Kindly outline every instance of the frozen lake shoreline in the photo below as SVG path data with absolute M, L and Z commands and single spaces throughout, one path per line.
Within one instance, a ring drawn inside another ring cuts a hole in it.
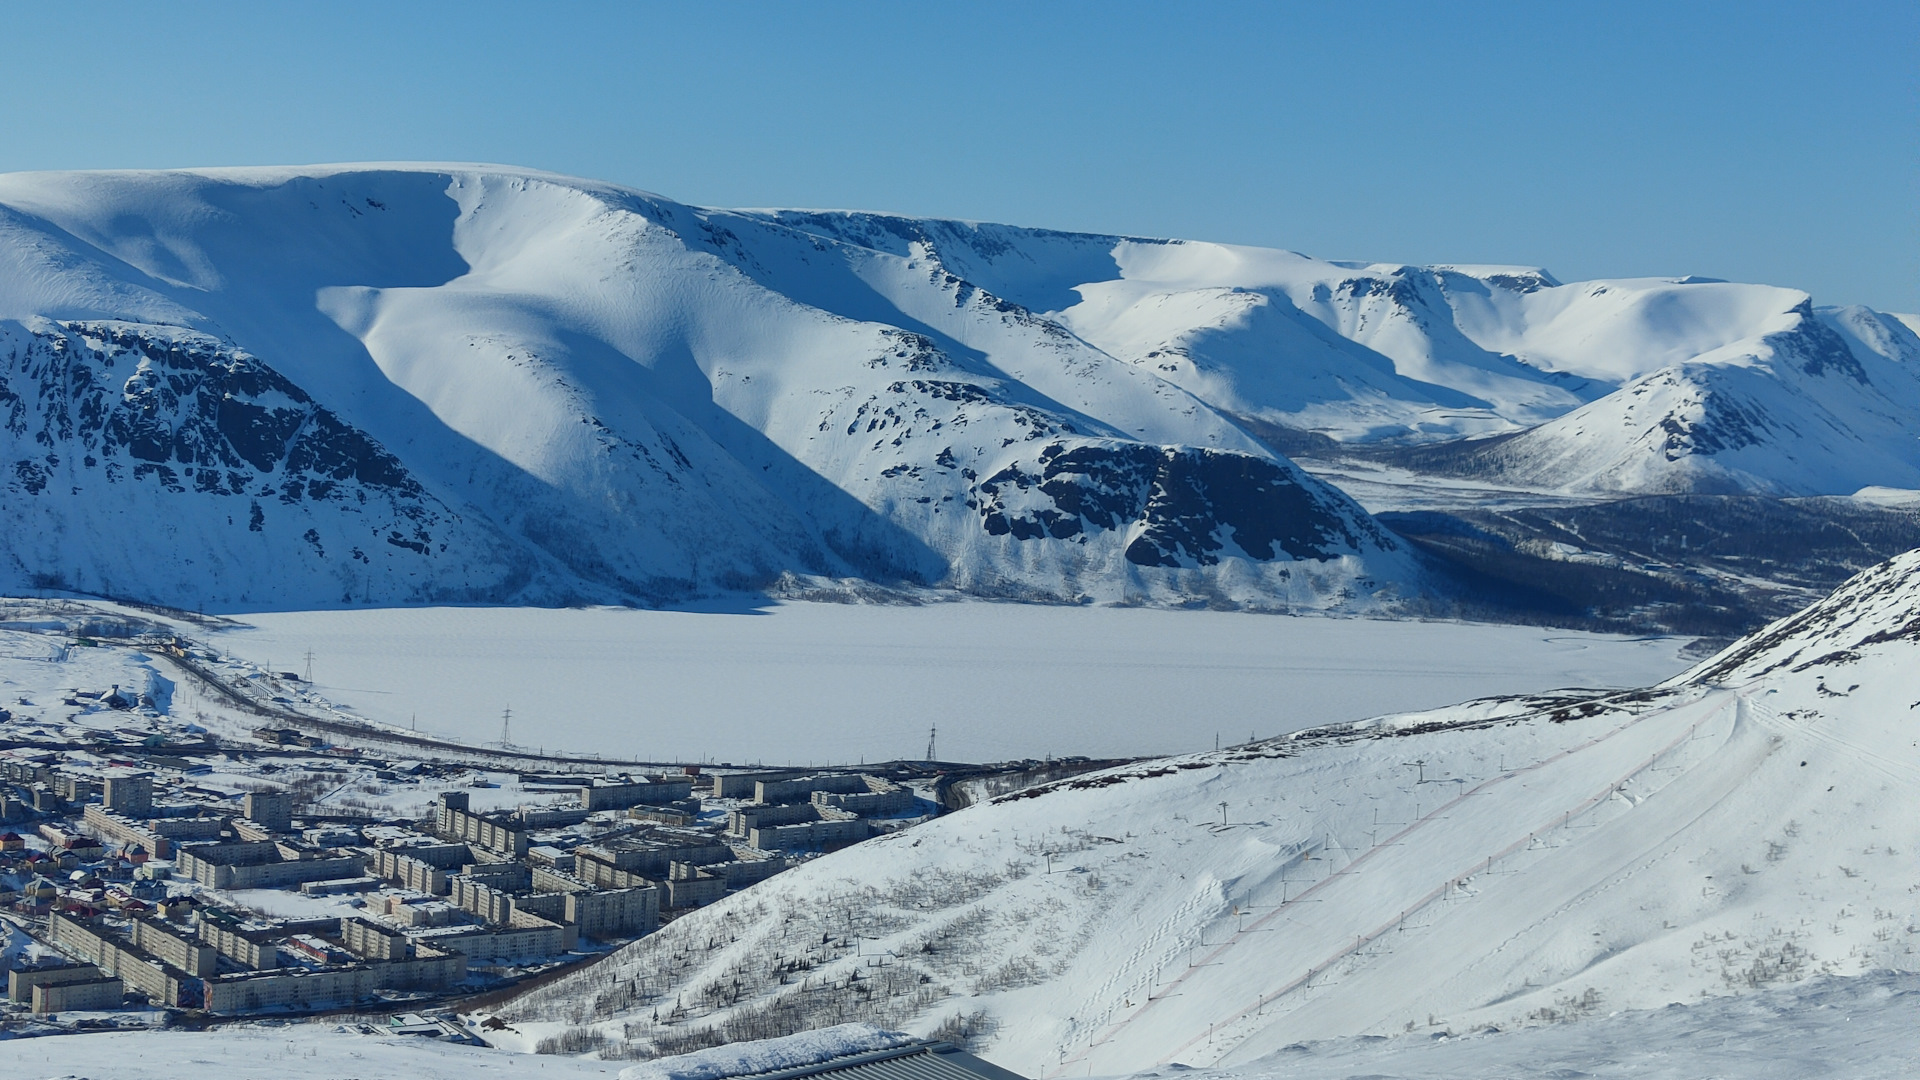
M 1574 686 L 1639 686 L 1683 670 L 1682 638 L 1635 638 L 1513 626 L 1250 615 L 1235 613 L 958 602 L 917 607 L 785 603 L 754 614 L 619 609 L 445 608 L 280 612 L 247 616 L 248 627 L 214 635 L 218 646 L 278 670 L 301 670 L 311 649 L 317 691 L 372 718 L 466 741 L 498 742 L 503 709 L 511 708 L 515 744 L 628 757 L 793 764 L 921 757 L 934 726 L 942 759 L 983 761 L 1052 755 L 1123 756 L 1193 751 L 1307 727 L 1493 695 Z

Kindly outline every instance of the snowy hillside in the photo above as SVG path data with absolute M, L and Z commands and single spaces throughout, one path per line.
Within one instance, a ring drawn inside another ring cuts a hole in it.
M 639 1054 L 857 1020 L 972 1039 L 993 1060 L 1036 1076 L 1112 1074 L 1172 1063 L 1249 1063 L 1304 1039 L 1521 1026 L 1742 992 L 1817 976 L 1916 966 L 1920 769 L 1912 762 L 1920 673 L 1920 552 L 1862 574 L 1821 603 L 1746 640 L 1660 688 L 1624 693 L 1569 692 L 1481 702 L 1304 733 L 1212 754 L 1165 759 L 1029 789 L 824 858 L 677 921 L 599 966 L 513 1001 L 503 1011 L 531 1039 L 588 1026 Z
M 1854 978 L 1819 978 L 1741 996 L 1514 1030 L 1486 1030 L 1438 1038 L 1425 1034 L 1385 1040 L 1363 1037 L 1293 1045 L 1256 1062 L 1219 1070 L 1193 1071 L 1168 1068 L 1141 1073 L 1137 1080 L 1180 1077 L 1184 1080 L 1390 1080 L 1487 1080 L 1512 1077 L 1563 1080 L 1700 1080 L 1704 1077 L 1735 1077 L 1746 1080 L 1908 1080 L 1915 1074 L 1914 1007 L 1920 1003 L 1920 975 L 1878 973 Z
M 553 1057 L 536 1061 L 431 1039 L 359 1033 L 353 1026 L 327 1023 L 288 1024 L 283 1021 L 194 1031 L 133 1031 L 9 1040 L 4 1075 L 21 1080 L 103 1078 L 115 1080 L 202 1080 L 215 1074 L 247 1079 L 269 1076 L 287 1080 L 370 1080 L 377 1077 L 405 1077 L 411 1080 L 523 1080 L 528 1077 L 568 1080 L 591 1077 L 614 1080 L 622 1070 L 620 1064 Z
M 1289 252 L 1208 243 L 1156 241 L 867 215 L 779 211 L 754 215 L 855 247 L 860 273 L 898 309 L 991 352 L 959 313 L 985 293 L 1054 321 L 1091 347 L 1172 382 L 1284 449 L 1329 453 L 1328 443 L 1418 445 L 1539 429 L 1518 440 L 1411 459 L 1430 469 L 1547 490 L 1591 493 L 1696 491 L 1847 495 L 1867 485 L 1920 486 L 1920 446 L 1906 433 L 1920 416 L 1920 339 L 1905 319 L 1858 308 L 1814 308 L 1807 294 L 1788 289 L 1685 278 L 1560 283 L 1543 270 L 1525 267 L 1365 265 L 1324 261 Z
M 1847 494 L 1871 484 L 1920 487 L 1920 446 L 1912 434 L 1920 414 L 1920 340 L 1901 322 L 1861 308 L 1816 311 L 1803 298 L 1791 309 L 1765 321 L 1759 334 L 1629 379 L 1621 389 L 1529 431 L 1489 445 L 1457 444 L 1427 460 L 1441 471 L 1515 484 L 1594 492 L 1678 493 Z
M 1464 1033 L 1454 1037 L 1352 1038 L 1297 1044 L 1256 1062 L 1220 1070 L 1159 1069 L 1139 1073 L 1136 1080 L 1267 1080 L 1349 1080 L 1354 1077 L 1485 1080 L 1491 1077 L 1592 1077 L 1598 1080 L 1693 1080 L 1714 1075 L 1752 1080 L 1907 1080 L 1914 1074 L 1913 1012 L 1920 976 L 1883 973 L 1859 978 L 1826 978 L 1683 1007 L 1627 1011 L 1606 1017 L 1519 1030 Z M 631 1080 L 711 1076 L 714 1059 L 758 1066 L 747 1051 L 731 1048 L 638 1064 L 556 1055 L 533 1058 L 424 1039 L 370 1035 L 325 1020 L 313 1023 L 228 1026 L 202 1032 L 117 1032 L 13 1040 L 7 1049 L 20 1077 L 112 1076 L 117 1080 L 202 1080 L 213 1068 L 244 1077 L 264 1068 L 287 1080 L 332 1080 L 344 1076 L 403 1076 L 420 1080 L 471 1080 L 490 1077 L 598 1077 Z
M 176 327 L 35 320 L 29 325 L 0 323 L 0 346 L 10 365 L 0 395 L 8 419 L 0 437 L 10 498 L 0 533 L 15 587 L 80 585 L 101 591 L 191 599 L 231 574 L 243 581 L 270 566 L 287 592 L 341 604 L 361 600 L 377 580 L 382 595 L 487 597 L 531 574 L 528 557 L 467 523 L 428 491 L 394 455 L 253 357 L 206 335 Z M 287 537 L 306 550 L 288 558 Z
M 945 586 L 982 594 L 1065 600 L 1189 600 L 1304 609 L 1365 605 L 1376 589 L 1419 589 L 1420 573 L 1398 542 L 1337 491 L 1307 476 L 1188 393 L 971 284 L 784 225 L 692 208 L 623 188 L 511 170 L 431 167 L 322 167 L 163 173 L 19 174 L 0 178 L 0 311 L 12 340 L 9 492 L 23 530 L 105 532 L 122 515 L 178 521 L 178 533 L 148 537 L 131 566 L 113 545 L 45 543 L 10 552 L 12 577 L 191 604 L 296 606 L 433 599 L 662 601 L 722 589 L 765 588 L 789 575 Z M 208 366 L 239 355 L 265 386 L 343 432 L 357 459 L 390 462 L 377 476 L 329 473 L 320 493 L 299 477 L 302 459 L 284 410 L 247 440 L 191 431 L 216 409 Z M 109 324 L 118 342 L 197 341 L 174 359 L 185 404 L 143 398 L 147 368 L 95 355 L 86 386 L 59 382 L 50 357 Z M 220 554 L 220 575 L 179 573 L 207 545 Z M 132 444 L 111 433 L 137 415 L 150 436 Z

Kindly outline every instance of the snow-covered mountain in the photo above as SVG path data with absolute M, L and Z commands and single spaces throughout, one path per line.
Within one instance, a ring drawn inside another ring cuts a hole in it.
M 1763 630 L 1661 687 L 1619 694 L 1577 691 L 1476 703 L 1309 732 L 1210 754 L 1151 761 L 1024 790 L 829 856 L 680 919 L 598 966 L 512 1001 L 503 1011 L 530 1039 L 587 1026 L 634 1049 L 758 1037 L 855 1020 L 974 1039 L 993 1060 L 1035 1076 L 1116 1074 L 1173 1062 L 1200 1065 L 1252 1062 L 1302 1040 L 1526 1025 L 1741 992 L 1818 975 L 1916 967 L 1920 771 L 1913 754 L 1920 697 L 1920 551 L 1862 573 L 1820 603 Z
M 1628 379 L 1620 389 L 1509 439 L 1450 445 L 1427 461 L 1441 471 L 1513 484 L 1592 493 L 1847 494 L 1875 484 L 1907 488 L 1920 487 L 1920 441 L 1914 433 L 1920 414 L 1920 338 L 1902 321 L 1860 307 L 1815 310 L 1804 297 L 1791 308 L 1764 319 L 1758 334 Z
M 9 584 L 58 587 L 79 581 L 99 591 L 190 600 L 232 574 L 248 588 L 264 566 L 286 593 L 339 604 L 361 601 L 383 576 L 431 596 L 482 598 L 527 580 L 530 560 L 484 530 L 475 529 L 429 492 L 399 459 L 257 359 L 206 334 L 175 327 L 108 322 L 35 322 L 32 330 L 18 322 L 0 323 L 0 346 L 9 362 L 1 387 L 9 501 L 0 531 L 14 574 Z
M 1920 344 L 1913 321 L 1859 309 L 1818 309 L 1794 290 L 1672 279 L 1564 284 L 1528 268 L 1360 266 L 1270 250 L 854 213 L 707 210 L 607 184 L 496 167 L 417 165 L 0 176 L 0 327 L 7 339 L 5 458 L 10 543 L 0 583 L 61 585 L 185 604 L 311 606 L 361 600 L 658 601 L 799 580 L 856 579 L 1034 599 L 1206 603 L 1294 610 L 1366 607 L 1431 586 L 1400 540 L 1284 455 L 1302 450 L 1401 454 L 1414 468 L 1567 493 L 1718 491 L 1846 494 L 1864 486 L 1920 487 Z M 318 472 L 306 459 L 316 438 L 340 448 Z
M 1203 243 L 1078 236 L 857 215 L 787 214 L 770 217 L 926 264 L 1039 311 L 1102 351 L 1177 384 L 1279 446 L 1327 453 L 1333 444 L 1389 446 L 1477 440 L 1411 459 L 1418 467 L 1560 492 L 1846 494 L 1870 485 L 1920 487 L 1920 335 L 1920 319 L 1855 308 L 1814 308 L 1810 296 L 1796 290 L 1684 278 L 1559 283 L 1544 270 L 1524 267 L 1362 265 L 1318 260 L 1290 252 Z
M 1294 609 L 1365 606 L 1379 590 L 1418 590 L 1422 574 L 1401 543 L 1338 491 L 1313 479 L 1182 388 L 1090 346 L 1057 324 L 929 263 L 839 241 L 770 217 L 700 210 L 627 189 L 501 168 L 343 167 L 0 176 L 0 313 L 12 358 L 5 374 L 9 587 L 54 584 L 183 604 L 317 606 L 354 600 L 663 601 L 723 589 L 763 588 L 787 575 L 929 585 L 1025 599 L 1210 602 Z

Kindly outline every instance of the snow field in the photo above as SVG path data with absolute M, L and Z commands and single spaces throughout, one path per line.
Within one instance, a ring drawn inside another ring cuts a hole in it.
M 756 614 L 610 609 L 423 609 L 266 613 L 246 617 L 251 628 L 219 634 L 215 644 L 265 666 L 295 667 L 310 648 L 319 692 L 374 719 L 462 740 L 498 740 L 502 710 L 510 707 L 516 744 L 648 760 L 704 760 L 777 765 L 923 757 L 929 728 L 938 728 L 937 753 L 945 760 L 990 761 L 1053 755 L 1130 756 L 1199 750 L 1298 729 L 1487 695 L 1569 686 L 1630 686 L 1656 681 L 1679 670 L 1681 641 L 1473 624 L 1404 622 L 968 602 L 912 607 L 785 603 Z
M 0 1075 L 20 1080 L 94 1077 L 115 1080 L 203 1080 L 215 1076 L 244 1080 L 381 1080 L 402 1077 L 412 1080 L 464 1080 L 536 1077 L 617 1077 L 621 1064 L 562 1057 L 532 1058 L 419 1038 L 359 1034 L 331 1023 L 235 1025 L 204 1032 L 151 1031 L 93 1034 L 10 1040 L 0 1058 Z
M 1350 1080 L 1360 1076 L 1397 1080 L 1488 1080 L 1492 1078 L 1592 1078 L 1596 1080 L 1695 1080 L 1705 1077 L 1736 1077 L 1747 1080 L 1904 1080 L 1914 1075 L 1920 1052 L 1912 1027 L 1920 998 L 1920 975 L 1877 973 L 1854 978 L 1822 978 L 1745 995 L 1515 1030 L 1463 1033 L 1448 1037 L 1411 1035 L 1390 1039 L 1363 1037 L 1294 1044 L 1252 1063 L 1212 1071 L 1156 1070 L 1138 1074 L 1138 1080 L 1280 1080 Z
M 1490 1077 L 1591 1077 L 1595 1080 L 1694 1080 L 1708 1076 L 1736 1076 L 1746 1080 L 1908 1080 L 1918 1056 L 1912 1027 L 1920 976 L 1879 973 L 1855 978 L 1822 978 L 1742 996 L 1509 1031 L 1463 1033 L 1448 1037 L 1350 1038 L 1298 1043 L 1247 1065 L 1209 1070 L 1165 1069 L 1136 1073 L 1137 1080 L 1348 1080 L 1356 1076 L 1417 1080 L 1486 1080 Z M 106 1033 L 9 1042 L 13 1076 L 32 1077 L 112 1076 L 118 1080 L 200 1080 L 215 1070 L 240 1078 L 268 1076 L 302 1080 L 403 1076 L 431 1080 L 465 1080 L 469 1077 L 631 1077 L 642 1080 L 696 1073 L 711 1055 L 693 1055 L 635 1066 L 573 1057 L 526 1057 L 434 1042 L 349 1034 L 324 1023 L 265 1027 L 233 1026 L 204 1032 Z M 735 1059 L 748 1058 L 756 1047 L 721 1050 Z

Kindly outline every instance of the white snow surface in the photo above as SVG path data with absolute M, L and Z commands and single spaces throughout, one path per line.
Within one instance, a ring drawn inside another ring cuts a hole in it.
M 1744 995 L 1517 1030 L 1468 1032 L 1447 1036 L 1355 1037 L 1294 1044 L 1258 1061 L 1227 1069 L 1157 1069 L 1136 1074 L 1138 1080 L 1355 1080 L 1569 1080 L 1694 1080 L 1730 1076 L 1743 1080 L 1904 1080 L 1914 1075 L 1920 1049 L 1913 1022 L 1920 1003 L 1920 976 L 1877 973 L 1854 978 L 1824 977 Z M 206 1032 L 110 1033 L 9 1041 L 10 1077 L 113 1080 L 203 1080 L 211 1071 L 238 1078 L 273 1076 L 294 1080 L 391 1077 L 450 1080 L 492 1076 L 645 1078 L 680 1075 L 687 1062 L 726 1054 L 732 1047 L 635 1065 L 569 1057 L 528 1057 L 422 1040 L 347 1034 L 319 1023 L 276 1027 L 228 1027 Z
M 1829 597 L 1653 690 L 1495 699 L 1288 736 L 1258 745 L 1142 763 L 1025 790 L 825 857 L 681 918 L 594 968 L 521 996 L 502 1010 L 531 1039 L 575 1025 L 640 1042 L 720 1025 L 730 1032 L 864 1020 L 925 1035 L 944 1023 L 969 1026 L 988 1058 L 1034 1077 L 1127 1073 L 1169 1064 L 1247 1066 L 1300 1041 L 1509 1028 L 1699 1001 L 1812 978 L 1920 968 L 1920 859 L 1920 551 L 1859 574 Z
M 1443 470 L 1559 494 L 1722 490 L 1841 495 L 1869 486 L 1920 487 L 1920 341 L 1908 320 L 1855 307 L 1819 308 L 1794 289 L 1674 278 L 1561 283 L 1539 268 L 1335 263 L 1286 251 L 858 213 L 707 210 L 615 185 L 493 165 L 385 165 L 0 175 L 0 339 L 13 406 L 0 457 L 15 512 L 0 529 L 0 579 L 233 610 L 403 602 L 660 602 L 844 578 L 1006 597 L 1321 610 L 1375 610 L 1431 586 L 1400 543 L 1341 492 L 1305 474 L 1272 448 L 1305 431 L 1345 442 L 1419 443 L 1522 434 L 1465 451 Z
M 506 1055 L 485 1048 L 456 1045 L 424 1038 L 358 1034 L 323 1023 L 234 1026 L 207 1031 L 112 1032 L 8 1040 L 0 1054 L 0 1075 L 15 1080 L 204 1080 L 225 1076 L 236 1080 L 479 1080 L 535 1078 L 618 1077 L 622 1064 L 567 1057 Z
M 836 1057 L 897 1047 L 913 1041 L 911 1036 L 866 1024 L 845 1024 L 779 1038 L 736 1043 L 672 1057 L 661 1058 L 621 1070 L 620 1080 L 721 1080 L 796 1067 L 814 1065 Z
M 1659 681 L 1683 668 L 1680 638 L 1642 638 L 1495 625 L 968 602 L 908 606 L 788 602 L 749 612 L 612 609 L 436 608 L 267 613 L 247 616 L 251 628 L 219 633 L 214 644 L 271 670 L 300 670 L 310 649 L 318 692 L 368 718 L 460 740 L 496 740 L 503 709 L 512 708 L 511 738 L 522 745 L 643 760 L 847 763 L 923 757 L 929 728 L 937 728 L 937 751 L 946 760 L 991 761 L 1052 755 L 1133 756 L 1208 749 L 1308 727 L 1439 705 L 1466 697 L 1577 686 L 1624 687 Z
M 1920 978 L 1911 974 L 1879 973 L 1853 978 L 1826 977 L 1746 995 L 1517 1030 L 1467 1033 L 1452 1036 L 1408 1035 L 1390 1039 L 1363 1037 L 1297 1044 L 1247 1065 L 1224 1069 L 1154 1070 L 1138 1074 L 1138 1080 L 1359 1080 L 1700 1080 L 1711 1077 L 1755 1080 L 1905 1080 L 1920 1071 L 1920 1038 L 1914 1025 L 1920 1008 Z

